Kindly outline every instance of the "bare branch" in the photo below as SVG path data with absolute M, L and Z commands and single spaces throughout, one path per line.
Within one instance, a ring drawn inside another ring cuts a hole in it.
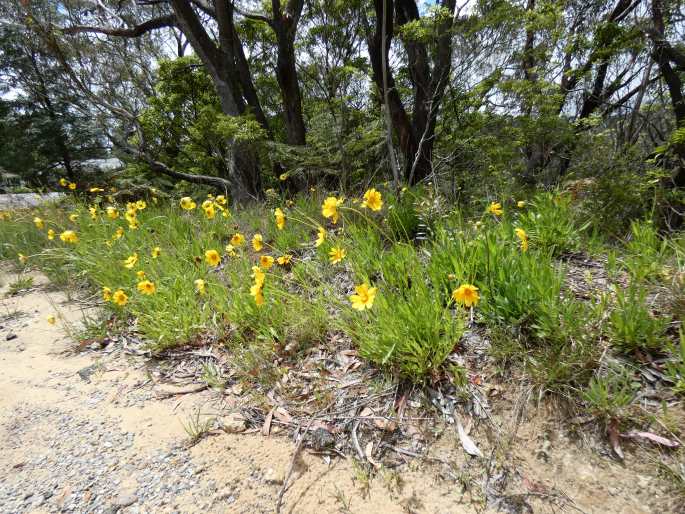
M 177 20 L 175 15 L 167 15 L 149 20 L 141 24 L 131 27 L 101 27 L 80 25 L 62 28 L 62 33 L 69 35 L 81 33 L 97 33 L 111 36 L 130 37 L 138 37 L 153 30 L 168 27 L 173 27 L 177 25 Z

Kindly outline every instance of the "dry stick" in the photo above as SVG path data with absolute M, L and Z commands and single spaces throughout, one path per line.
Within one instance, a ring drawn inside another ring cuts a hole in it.
M 363 452 L 359 443 L 357 435 L 357 430 L 361 421 L 358 419 L 354 421 L 351 433 L 351 438 L 356 451 L 358 455 L 361 460 L 366 460 Z
M 307 434 L 311 426 L 318 416 L 317 412 L 309 421 L 302 436 L 298 442 L 290 462 L 288 470 L 284 479 L 283 485 L 278 495 L 276 507 L 276 514 L 280 514 L 283 497 L 286 491 L 291 474 L 292 475 L 297 457 L 299 454 Z

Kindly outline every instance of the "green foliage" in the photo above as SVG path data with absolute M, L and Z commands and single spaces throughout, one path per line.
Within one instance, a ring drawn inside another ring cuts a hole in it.
M 580 245 L 582 232 L 588 228 L 588 223 L 579 226 L 576 214 L 572 207 L 572 199 L 569 195 L 550 193 L 542 193 L 535 196 L 531 203 L 531 208 L 521 215 L 519 219 L 521 225 L 529 235 L 533 245 L 556 256 L 578 250 Z
M 408 191 L 396 196 L 392 196 L 387 201 L 388 209 L 388 213 L 386 217 L 386 222 L 389 230 L 395 240 L 412 241 L 417 234 L 421 221 L 415 205 L 415 196 Z
M 685 395 L 685 330 L 681 329 L 680 331 L 679 344 L 674 347 L 672 352 L 673 358 L 666 365 L 666 374 L 673 384 L 673 392 L 680 394 Z
M 647 291 L 634 283 L 628 286 L 625 290 L 617 288 L 615 291 L 616 301 L 608 321 L 608 333 L 611 344 L 619 350 L 628 353 L 640 350 L 663 351 L 665 347 L 664 335 L 668 323 L 667 319 L 653 316 L 646 302 Z
M 652 222 L 635 220 L 630 225 L 630 238 L 626 244 L 626 255 L 623 264 L 633 280 L 637 282 L 656 279 L 661 275 L 668 253 L 668 242 L 659 236 Z
M 211 79 L 196 57 L 182 57 L 174 60 L 160 61 L 155 95 L 148 99 L 148 106 L 139 117 L 149 150 L 157 158 L 173 168 L 190 173 L 229 176 L 225 158 L 228 151 L 228 142 L 232 140 L 248 143 L 256 143 L 265 139 L 266 133 L 252 115 L 236 116 L 227 116 L 223 113 Z
M 460 313 L 452 311 L 446 302 L 445 292 L 427 281 L 416 255 L 410 247 L 399 245 L 394 249 L 384 254 L 382 261 L 382 281 L 372 309 L 367 314 L 353 313 L 345 318 L 344 328 L 359 347 L 361 355 L 373 362 L 396 371 L 402 376 L 419 381 L 426 375 L 437 370 L 458 343 L 462 335 L 464 326 Z
M 610 368 L 605 376 L 599 376 L 593 377 L 587 387 L 582 391 L 582 399 L 587 403 L 589 408 L 593 413 L 606 419 L 619 418 L 623 415 L 626 408 L 632 403 L 636 396 L 636 383 L 635 385 L 626 369 L 612 369 Z

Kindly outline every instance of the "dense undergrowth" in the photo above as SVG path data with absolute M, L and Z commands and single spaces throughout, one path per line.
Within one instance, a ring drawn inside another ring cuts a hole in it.
M 273 363 L 293 363 L 313 346 L 340 334 L 350 339 L 362 357 L 398 377 L 413 381 L 460 380 L 467 375 L 446 360 L 457 351 L 466 330 L 484 331 L 491 342 L 491 353 L 505 374 L 518 369 L 542 391 L 552 391 L 583 404 L 607 419 L 623 416 L 635 398 L 640 365 L 657 361 L 670 394 L 685 394 L 685 338 L 680 324 L 685 310 L 685 237 L 661 237 L 650 222 L 634 221 L 622 240 L 604 238 L 568 193 L 540 193 L 525 201 L 514 198 L 486 201 L 462 212 L 425 190 L 405 190 L 396 195 L 386 189 L 350 199 L 316 191 L 290 199 L 271 193 L 263 204 L 231 211 L 222 197 L 181 200 L 156 197 L 154 192 L 128 203 L 95 193 L 41 209 L 2 213 L 0 224 L 0 257 L 14 261 L 21 269 L 38 267 L 57 283 L 99 291 L 109 318 L 138 332 L 154 351 L 206 341 L 221 342 L 237 355 L 235 361 L 246 377 L 268 384 L 276 382 L 283 370 Z

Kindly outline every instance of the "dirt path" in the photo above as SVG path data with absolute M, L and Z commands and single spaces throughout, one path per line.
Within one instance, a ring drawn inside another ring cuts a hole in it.
M 236 433 L 215 430 L 192 446 L 184 425 L 225 417 L 241 393 L 208 391 L 159 397 L 165 391 L 152 361 L 114 343 L 74 354 L 74 341 L 69 336 L 91 312 L 82 309 L 77 302 L 52 289 L 43 275 L 33 274 L 33 288 L 7 298 L 8 286 L 18 278 L 6 272 L 0 276 L 0 512 L 158 513 L 273 512 L 295 445 L 284 434 Z M 430 466 L 412 458 L 397 472 L 381 470 L 371 481 L 350 459 L 331 459 L 305 450 L 295 462 L 291 488 L 286 492 L 282 513 L 372 512 L 377 513 L 411 512 L 442 513 L 481 512 L 668 512 L 663 486 L 638 454 L 628 456 L 624 465 L 573 443 L 559 434 L 563 429 L 538 416 L 522 422 L 510 449 L 500 447 L 501 434 L 472 433 L 488 458 L 479 461 L 466 456 L 453 433 L 431 448 L 432 454 L 450 459 L 450 467 Z M 512 414 L 504 403 L 493 411 L 493 421 L 506 429 Z M 49 325 L 45 319 L 50 313 L 59 316 L 56 325 Z M 505 483 L 494 498 L 487 491 Z
M 44 277 L 33 273 L 34 287 L 27 292 L 4 299 L 9 284 L 16 280 L 16 275 L 0 274 L 0 385 L 0 512 L 127 512 L 272 512 L 295 446 L 284 437 L 243 434 L 215 433 L 190 448 L 184 427 L 200 408 L 204 418 L 218 413 L 217 393 L 208 391 L 159 400 L 144 364 L 132 356 L 90 351 L 76 355 L 66 351 L 74 344 L 65 333 L 77 327 L 87 313 L 62 293 L 51 290 Z M 425 512 L 472 512 L 449 484 L 440 484 L 418 471 L 406 471 L 400 492 L 391 478 L 372 481 L 364 498 L 364 480 L 347 460 L 334 459 L 329 466 L 321 457 L 304 453 L 295 465 L 294 484 L 285 497 L 283 512 L 406 512 L 419 506 Z M 50 326 L 45 319 L 50 312 L 58 315 L 58 323 Z

